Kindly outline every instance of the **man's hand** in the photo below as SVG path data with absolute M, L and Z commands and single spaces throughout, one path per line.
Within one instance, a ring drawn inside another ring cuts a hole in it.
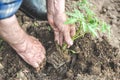
M 67 25 L 63 23 L 65 22 L 67 18 L 65 12 L 65 0 L 47 0 L 47 7 L 48 13 L 47 11 L 48 15 L 48 20 L 50 24 L 54 31 L 55 39 L 59 45 L 62 45 L 64 41 L 68 44 L 68 47 L 70 47 L 73 43 L 72 39 L 70 38 L 75 35 L 75 27 L 73 26 Z
M 18 54 L 19 55 L 20 55 L 22 59 L 37 70 L 39 70 L 44 66 L 46 59 L 45 52 L 46 54 L 45 48 L 43 47 L 41 42 L 35 38 L 30 36 L 25 32 L 22 29 L 19 25 L 18 23 L 15 15 L 14 15 L 10 17 L 5 19 L 0 20 L 0 35 L 7 43 L 8 41 L 8 43 Z

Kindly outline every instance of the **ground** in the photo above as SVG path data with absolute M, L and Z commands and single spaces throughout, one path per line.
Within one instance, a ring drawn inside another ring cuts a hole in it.
M 24 14 L 22 12 L 18 11 L 17 15 L 19 22 L 22 27 L 27 33 L 36 37 L 42 42 L 46 49 L 47 53 L 46 55 L 47 59 L 46 65 L 42 71 L 38 72 L 37 72 L 30 66 L 23 61 L 16 53 L 6 42 L 2 41 L 0 43 L 0 80 L 120 80 L 120 29 L 120 0 L 89 0 L 92 4 L 96 6 L 96 8 L 93 8 L 94 12 L 96 13 L 99 18 L 110 24 L 111 28 L 111 37 L 109 38 L 104 35 L 99 38 L 95 39 L 92 38 L 90 34 L 86 34 L 85 36 L 75 40 L 74 44 L 70 49 L 77 51 L 74 54 L 67 50 L 63 51 L 54 43 L 54 39 L 53 32 L 50 27 L 47 21 L 37 21 L 29 18 Z M 67 0 L 66 5 L 66 10 L 68 10 L 72 9 L 71 4 L 73 4 L 79 1 L 80 0 Z

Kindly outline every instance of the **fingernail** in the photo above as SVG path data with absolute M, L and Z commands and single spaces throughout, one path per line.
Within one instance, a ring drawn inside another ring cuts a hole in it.
M 73 45 L 73 41 L 70 41 L 70 45 Z
M 37 69 L 36 67 L 36 71 L 39 72 L 40 70 L 39 66 Z
M 70 41 L 68 47 L 68 48 L 73 45 L 73 41 Z
M 37 68 L 39 67 L 38 63 L 34 63 L 34 67 Z

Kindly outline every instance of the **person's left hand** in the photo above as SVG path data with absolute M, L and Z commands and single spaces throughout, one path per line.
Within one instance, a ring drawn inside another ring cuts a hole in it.
M 65 6 L 64 3 L 65 5 L 65 0 L 56 0 L 56 2 L 53 1 L 55 0 L 49 0 L 47 1 L 48 7 L 47 6 L 48 13 L 47 11 L 48 17 L 48 21 L 52 28 L 53 28 L 55 37 L 55 41 L 60 45 L 62 45 L 64 41 L 65 42 L 69 45 L 67 46 L 70 47 L 73 43 L 72 36 L 76 35 L 75 34 L 75 27 L 73 26 L 64 24 L 67 18 L 67 17 L 64 10 Z
M 60 45 L 62 45 L 64 41 L 68 44 L 68 48 L 69 47 L 73 44 L 72 36 L 76 35 L 75 34 L 75 27 L 73 26 L 64 24 L 64 23 L 66 20 L 67 19 L 65 14 L 64 13 L 62 14 L 49 15 L 48 13 L 48 20 L 50 24 L 54 31 L 55 39 L 56 42 Z

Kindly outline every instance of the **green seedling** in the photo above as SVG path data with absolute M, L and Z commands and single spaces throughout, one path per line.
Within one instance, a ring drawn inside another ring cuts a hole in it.
M 69 51 L 73 54 L 76 54 L 76 51 L 70 49 Z
M 78 9 L 74 9 L 74 11 L 72 12 L 68 12 L 66 13 L 69 17 L 65 23 L 66 24 L 75 24 L 79 25 L 75 28 L 77 29 L 75 36 L 71 39 L 75 40 L 80 37 L 84 36 L 86 33 L 90 33 L 92 36 L 97 37 L 98 37 L 98 31 L 103 33 L 107 33 L 105 32 L 109 33 L 109 37 L 110 35 L 110 26 L 108 25 L 103 21 L 98 19 L 93 11 L 90 9 L 91 5 L 87 0 L 81 0 L 81 2 L 80 2 L 75 5 Z M 65 44 L 63 46 L 64 49 L 67 48 Z
M 95 14 L 90 8 L 90 2 L 89 4 L 87 0 L 82 0 L 82 1 L 76 4 L 76 6 L 78 6 L 80 10 L 76 9 L 72 12 L 68 12 L 66 13 L 70 18 L 69 17 L 65 23 L 66 24 L 79 24 L 79 26 L 77 28 L 77 32 L 75 36 L 74 35 L 73 39 L 79 38 L 82 34 L 83 37 L 85 33 L 91 33 L 93 36 L 98 37 L 98 31 L 105 33 L 105 32 L 109 32 L 110 34 L 110 26 L 108 26 L 105 22 L 98 19 Z

